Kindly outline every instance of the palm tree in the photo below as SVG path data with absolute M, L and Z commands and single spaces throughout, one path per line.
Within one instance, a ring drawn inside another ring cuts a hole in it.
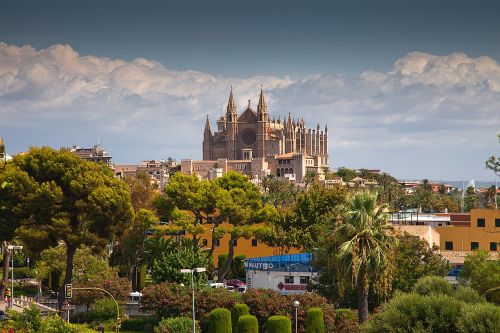
M 376 280 L 383 275 L 393 248 L 397 240 L 392 231 L 392 227 L 389 222 L 388 215 L 384 210 L 385 206 L 377 205 L 378 194 L 365 191 L 354 194 L 344 207 L 343 220 L 336 229 L 336 235 L 340 242 L 338 257 L 344 280 L 352 279 L 352 283 L 356 286 L 358 298 L 358 316 L 360 324 L 368 318 L 368 301 L 369 281 Z

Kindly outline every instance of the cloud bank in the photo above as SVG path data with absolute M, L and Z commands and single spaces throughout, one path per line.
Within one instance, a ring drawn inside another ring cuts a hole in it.
M 130 61 L 80 55 L 68 45 L 55 45 L 39 51 L 30 46 L 21 47 L 0 43 L 0 136 L 4 137 L 11 152 L 24 150 L 30 145 L 48 144 L 56 147 L 77 144 L 88 147 L 99 139 L 114 157 L 115 162 L 136 162 L 145 159 L 200 157 L 204 117 L 209 114 L 213 122 L 225 108 L 229 89 L 232 84 L 241 112 L 250 98 L 255 108 L 261 83 L 268 97 L 271 116 L 284 116 L 290 113 L 297 117 L 303 117 L 309 126 L 329 125 L 331 165 L 338 166 L 380 168 L 402 178 L 483 179 L 490 176 L 484 169 L 484 159 L 499 150 L 496 135 L 500 130 L 500 65 L 489 57 L 472 58 L 460 52 L 444 56 L 413 52 L 396 61 L 389 72 L 369 70 L 357 76 L 339 76 L 313 75 L 301 78 L 258 76 L 246 78 L 224 77 L 196 71 L 175 71 L 157 62 L 141 58 Z

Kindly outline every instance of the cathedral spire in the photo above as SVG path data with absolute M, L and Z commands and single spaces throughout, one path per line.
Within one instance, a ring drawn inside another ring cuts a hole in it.
M 236 103 L 235 103 L 232 89 L 232 85 L 231 87 L 230 94 L 227 107 L 227 120 L 230 121 L 234 121 L 236 120 L 237 108 Z
M 263 91 L 263 87 L 261 84 L 261 90 L 259 100 L 257 107 L 257 112 L 259 115 L 262 114 L 267 114 L 267 104 Z
M 211 128 L 209 119 L 209 115 L 207 114 L 205 126 L 205 132 L 211 132 Z

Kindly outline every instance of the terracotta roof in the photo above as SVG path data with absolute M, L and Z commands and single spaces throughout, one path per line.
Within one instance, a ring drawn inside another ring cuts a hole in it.
M 440 251 L 440 254 L 452 264 L 463 264 L 466 256 L 473 251 Z M 499 256 L 498 252 L 494 252 L 490 251 L 489 254 L 489 258 L 492 260 L 498 260 Z

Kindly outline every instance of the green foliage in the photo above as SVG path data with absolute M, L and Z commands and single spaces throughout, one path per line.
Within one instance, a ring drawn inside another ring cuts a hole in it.
M 429 247 L 428 243 L 418 237 L 405 233 L 398 237 L 399 241 L 394 253 L 395 259 L 394 272 L 392 282 L 392 289 L 409 292 L 419 278 L 430 275 L 439 276 L 444 276 L 450 271 L 450 265 L 446 259 Z
M 456 289 L 453 295 L 454 298 L 465 303 L 471 304 L 482 303 L 486 302 L 486 300 L 483 296 L 479 295 L 477 291 L 472 288 L 468 287 L 464 287 L 462 286 Z
M 452 286 L 447 280 L 442 277 L 434 276 L 424 276 L 417 281 L 413 288 L 413 292 L 423 296 L 430 295 L 441 295 L 439 294 L 451 296 L 453 292 Z
M 228 309 L 222 308 L 218 308 L 211 311 L 208 320 L 208 333 L 232 333 L 231 313 Z
M 312 308 L 307 311 L 307 318 L 305 328 L 306 326 L 305 332 L 308 333 L 324 333 L 325 331 L 325 327 L 323 315 L 323 311 L 321 309 L 317 308 Z
M 27 279 L 34 278 L 36 275 L 34 270 L 30 268 L 26 267 L 15 267 L 14 272 L 14 279 Z
M 159 324 L 160 320 L 156 317 L 139 317 L 137 318 L 130 318 L 122 320 L 121 329 L 127 331 L 127 330 L 136 331 L 149 332 L 153 332 L 155 326 Z
M 89 322 L 97 324 L 109 321 L 114 321 L 118 317 L 117 310 L 115 302 L 111 299 L 101 299 L 92 304 L 91 310 L 87 313 L 86 318 L 87 322 Z M 123 310 L 120 306 L 119 308 L 120 312 L 120 317 L 122 316 Z
M 480 303 L 478 304 L 472 304 L 464 306 L 462 313 L 456 324 L 458 333 L 500 333 L 500 307 L 489 303 Z
M 238 323 L 239 318 L 244 315 L 249 315 L 250 311 L 248 305 L 239 303 L 233 307 L 231 311 L 231 315 L 233 331 L 236 331 L 236 327 Z
M 291 321 L 288 317 L 279 315 L 275 315 L 268 318 L 267 323 L 267 332 L 270 333 L 292 333 L 292 330 Z
M 193 322 L 191 318 L 185 317 L 172 317 L 170 318 L 166 318 L 159 322 L 159 326 L 155 328 L 155 333 L 191 333 L 193 330 Z M 196 324 L 196 331 L 199 332 L 201 331 L 197 323 Z
M 488 252 L 484 251 L 472 251 L 465 259 L 463 268 L 460 272 L 458 278 L 461 284 L 469 286 L 476 290 L 479 294 L 484 295 L 486 292 L 486 299 L 496 304 L 500 304 L 500 290 L 491 290 L 494 288 L 500 286 L 500 259 L 490 261 Z
M 238 254 L 240 255 L 235 255 L 231 264 L 231 267 L 229 271 L 226 275 L 226 279 L 232 279 L 245 277 L 246 272 L 245 270 L 244 261 L 247 257 L 243 254 Z M 218 271 L 221 272 L 224 270 L 226 261 L 227 261 L 228 255 L 227 253 L 221 253 L 218 257 Z
M 17 332 L 42 333 L 77 333 L 80 331 L 72 325 L 69 324 L 58 316 L 54 316 L 42 317 L 40 312 L 33 304 L 30 308 L 26 309 L 22 313 L 12 310 L 9 311 L 9 321 Z
M 243 315 L 239 317 L 236 328 L 235 332 L 240 333 L 258 333 L 259 331 L 258 327 L 259 327 L 257 318 L 254 316 L 250 315 L 246 314 L 248 315 Z
M 472 209 L 477 208 L 479 208 L 480 202 L 479 196 L 476 193 L 474 187 L 468 187 L 466 190 L 464 198 L 464 209 L 467 213 L 468 212 Z
M 359 325 L 356 312 L 350 309 L 338 309 L 336 312 L 334 332 L 339 333 L 355 333 L 359 332 Z
M 160 258 L 154 261 L 152 266 L 151 277 L 155 283 L 168 282 L 182 283 L 186 285 L 191 285 L 191 278 L 190 274 L 184 274 L 179 271 L 184 268 L 204 267 L 205 265 L 206 254 L 202 251 L 194 251 L 192 244 L 189 240 L 183 240 L 179 242 L 177 247 L 173 248 L 171 252 L 162 253 Z M 195 284 L 199 286 L 206 283 L 207 279 L 206 273 L 195 273 L 194 278 Z
M 355 171 L 348 168 L 342 167 L 341 167 L 337 170 L 336 175 L 343 178 L 341 179 L 345 182 L 347 182 L 351 180 L 356 177 L 356 175 Z
M 459 318 L 462 314 L 461 310 L 464 304 L 446 295 L 439 295 L 425 296 L 412 293 L 413 294 L 398 294 L 388 303 L 384 305 L 380 311 L 370 317 L 368 321 L 362 327 L 361 332 L 440 332 L 456 332 L 455 325 Z

